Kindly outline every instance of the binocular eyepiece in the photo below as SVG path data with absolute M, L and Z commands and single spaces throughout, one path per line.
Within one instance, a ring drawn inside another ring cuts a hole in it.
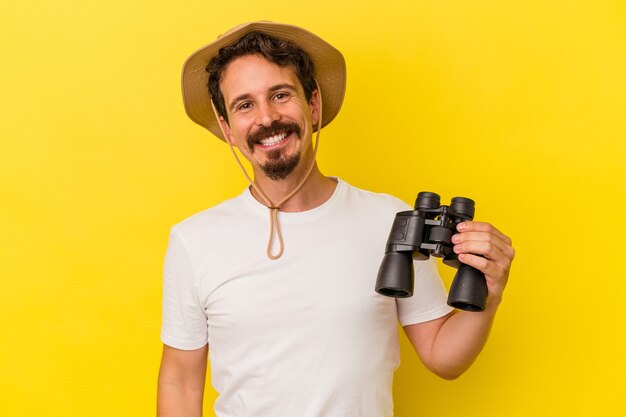
M 461 222 L 474 219 L 474 200 L 462 197 L 454 197 L 449 206 L 440 204 L 440 195 L 430 192 L 420 192 L 417 197 L 413 211 L 405 211 L 397 213 L 386 245 L 386 251 L 378 273 L 375 290 L 380 294 L 391 297 L 400 298 L 413 296 L 414 278 L 413 260 L 427 260 L 431 256 L 443 258 L 443 263 L 458 269 L 451 286 L 447 302 L 450 306 L 467 311 L 484 311 L 486 301 L 487 289 L 484 273 L 466 264 L 460 263 L 457 256 L 453 251 L 452 237 L 456 232 L 456 225 Z

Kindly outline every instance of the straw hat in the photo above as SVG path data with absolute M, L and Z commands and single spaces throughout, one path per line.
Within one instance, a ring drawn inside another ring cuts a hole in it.
M 185 109 L 189 117 L 196 123 L 206 128 L 219 138 L 225 140 L 212 108 L 208 88 L 208 74 L 205 69 L 209 61 L 218 54 L 220 49 L 235 42 L 245 35 L 251 32 L 260 32 L 293 43 L 307 54 L 313 62 L 316 70 L 316 79 L 320 87 L 322 95 L 322 128 L 331 122 L 340 110 L 344 97 L 346 82 L 346 68 L 344 58 L 338 50 L 316 35 L 306 30 L 296 26 L 265 21 L 259 21 L 242 24 L 221 35 L 213 42 L 199 49 L 188 58 L 183 67 L 182 78 L 182 90 Z

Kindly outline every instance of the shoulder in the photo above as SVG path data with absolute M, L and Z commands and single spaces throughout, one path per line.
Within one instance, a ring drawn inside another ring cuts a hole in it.
M 358 205 L 362 208 L 367 208 L 381 210 L 385 212 L 390 211 L 394 212 L 413 209 L 407 203 L 396 197 L 389 194 L 370 191 L 359 188 L 349 184 L 344 181 L 340 180 L 346 191 L 346 200 L 353 204 Z
M 203 235 L 210 230 L 214 232 L 220 229 L 220 225 L 224 225 L 229 223 L 235 218 L 241 218 L 241 212 L 249 209 L 245 201 L 246 196 L 245 192 L 235 197 L 227 200 L 212 207 L 208 208 L 185 219 L 172 227 L 172 232 L 183 236 L 192 237 L 195 235 Z

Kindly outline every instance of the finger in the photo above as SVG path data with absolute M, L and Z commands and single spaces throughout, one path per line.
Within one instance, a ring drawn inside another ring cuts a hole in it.
M 510 268 L 511 260 L 501 249 L 489 242 L 478 242 L 475 241 L 471 242 L 467 242 L 457 245 L 455 245 L 453 249 L 456 254 L 468 254 L 479 255 L 498 264 L 501 267 L 506 269 Z
M 463 232 L 452 236 L 451 241 L 455 244 L 462 244 L 468 242 L 488 242 L 496 246 L 511 259 L 513 259 L 515 254 L 515 250 L 508 244 L 504 241 L 498 236 L 494 234 L 487 232 Z M 471 252 L 470 250 L 465 252 Z
M 508 269 L 502 266 L 497 263 L 486 258 L 481 256 L 470 254 L 464 254 L 459 254 L 459 260 L 463 263 L 471 266 L 477 269 L 483 273 L 486 277 L 491 278 L 503 278 L 507 276 Z
M 489 223 L 484 222 L 470 221 L 466 221 L 458 224 L 456 229 L 460 232 L 486 232 L 491 233 L 497 236 L 510 246 L 512 243 L 511 239 L 507 236 L 501 232 L 495 227 Z

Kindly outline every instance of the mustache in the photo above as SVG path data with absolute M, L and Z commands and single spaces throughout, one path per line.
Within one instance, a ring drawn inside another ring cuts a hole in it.
M 284 122 L 274 121 L 268 126 L 261 126 L 256 132 L 252 133 L 247 136 L 247 145 L 250 151 L 254 152 L 254 145 L 259 143 L 262 140 L 277 134 L 295 132 L 298 138 L 301 138 L 301 129 L 299 125 L 293 122 Z

